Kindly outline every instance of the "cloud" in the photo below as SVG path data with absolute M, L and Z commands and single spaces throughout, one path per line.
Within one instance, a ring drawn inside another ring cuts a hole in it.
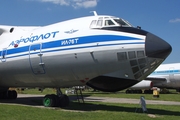
M 57 4 L 64 5 L 68 6 L 69 4 L 68 0 L 38 0 L 41 2 L 50 2 L 54 4 Z
M 168 21 L 171 23 L 176 23 L 180 22 L 180 18 L 175 18 L 177 19 L 172 19 Z
M 89 8 L 96 7 L 99 0 L 39 0 L 37 1 L 43 2 L 47 2 L 60 5 L 63 6 L 71 6 L 76 9 L 79 8 Z
M 75 4 L 73 4 L 73 7 L 76 8 L 88 8 L 97 6 L 97 0 L 74 0 Z

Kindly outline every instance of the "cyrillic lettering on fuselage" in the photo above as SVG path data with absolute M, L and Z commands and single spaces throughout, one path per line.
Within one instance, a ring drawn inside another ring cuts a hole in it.
M 55 38 L 57 33 L 59 33 L 59 31 L 55 31 L 53 32 L 47 33 L 33 36 L 25 38 L 22 38 L 19 40 L 12 41 L 9 46 L 14 46 L 16 44 L 20 45 L 18 44 L 22 43 L 26 43 L 31 42 L 32 43 L 41 39 L 42 40 L 47 39 L 51 37 L 51 38 Z
M 62 40 L 61 43 L 61 45 L 70 45 L 77 44 L 79 39 L 78 38 L 74 38 L 72 39 Z

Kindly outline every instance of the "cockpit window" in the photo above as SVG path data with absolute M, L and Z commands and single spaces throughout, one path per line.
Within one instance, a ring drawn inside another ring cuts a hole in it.
M 98 20 L 97 22 L 97 26 L 102 26 L 103 20 Z
M 132 25 L 131 25 L 126 21 L 123 20 L 123 19 L 117 18 L 119 19 L 112 19 L 120 25 L 120 26 L 127 27 L 132 27 Z
M 96 26 L 96 24 L 97 20 L 93 20 L 91 23 L 91 25 L 90 25 L 92 28 Z
M 90 28 L 100 28 L 100 29 L 104 27 L 106 28 L 115 27 L 121 26 L 122 27 L 133 27 L 129 22 L 123 19 L 116 17 L 110 16 L 106 16 L 104 17 L 98 17 L 97 19 L 93 20 L 92 21 L 90 25 Z
M 105 20 L 105 26 L 116 25 L 110 20 Z

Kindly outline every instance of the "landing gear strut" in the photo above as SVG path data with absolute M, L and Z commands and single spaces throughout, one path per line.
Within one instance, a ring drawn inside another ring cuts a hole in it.
M 57 92 L 57 95 L 53 94 L 47 95 L 46 94 L 43 100 L 43 105 L 46 107 L 67 107 L 69 104 L 69 97 L 67 95 L 63 94 L 62 93 L 60 89 L 61 88 L 56 88 Z

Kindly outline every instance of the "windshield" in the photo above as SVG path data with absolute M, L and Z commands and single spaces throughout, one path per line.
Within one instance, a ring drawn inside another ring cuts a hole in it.
M 120 26 L 127 27 L 132 27 L 132 25 L 126 21 L 122 19 L 118 18 L 114 19 L 112 19 L 120 25 Z
M 124 27 L 133 27 L 129 22 L 121 18 L 110 16 L 107 16 L 103 17 L 99 17 L 91 21 L 90 26 L 90 28 L 96 28 L 111 27 L 119 27 L 117 26 Z

